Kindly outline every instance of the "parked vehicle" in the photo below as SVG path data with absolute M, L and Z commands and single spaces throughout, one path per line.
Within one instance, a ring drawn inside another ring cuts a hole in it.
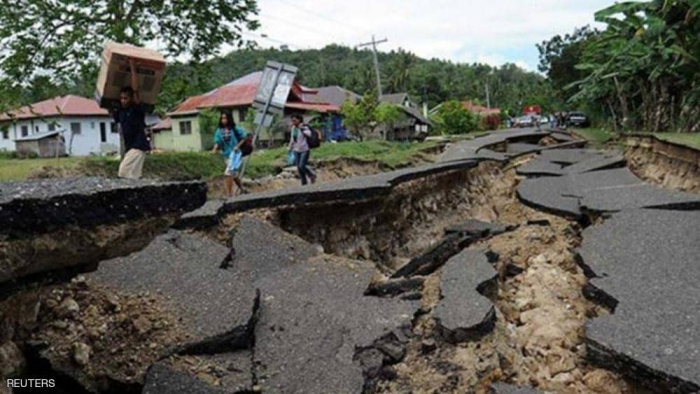
M 568 124 L 569 126 L 580 127 L 588 127 L 590 126 L 590 122 L 586 115 L 582 112 L 571 112 L 568 116 Z
M 526 127 L 533 127 L 535 126 L 533 121 L 532 116 L 522 116 L 515 119 L 515 127 L 523 128 Z

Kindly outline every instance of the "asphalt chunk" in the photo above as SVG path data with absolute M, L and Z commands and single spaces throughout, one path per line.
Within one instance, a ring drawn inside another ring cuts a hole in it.
M 192 343 L 201 342 L 224 334 L 241 327 L 245 327 L 252 317 L 256 295 L 249 278 L 237 276 L 233 273 L 219 268 L 220 263 L 229 253 L 229 249 L 209 239 L 173 230 L 157 238 L 143 250 L 128 256 L 103 262 L 97 271 L 86 276 L 90 279 L 119 291 L 129 293 L 150 292 L 161 296 L 179 319 L 185 331 L 190 334 Z
M 484 251 L 475 249 L 466 249 L 459 254 L 450 259 L 442 269 L 440 273 L 441 285 L 441 299 L 436 306 L 434 314 L 443 336 L 448 341 L 454 343 L 477 339 L 491 331 L 495 322 L 495 312 L 493 303 L 480 292 L 495 277 L 497 273 L 493 266 L 489 263 Z
M 260 320 L 256 328 L 255 364 L 260 366 L 256 371 L 262 390 L 268 393 L 326 393 L 330 391 L 341 393 L 361 393 L 366 382 L 362 363 L 354 357 L 357 349 L 370 349 L 375 341 L 400 327 L 409 327 L 416 307 L 413 303 L 392 298 L 382 298 L 363 295 L 371 278 L 376 271 L 370 263 L 316 259 L 317 261 L 293 265 L 257 281 L 255 285 L 264 294 L 260 314 Z
M 616 214 L 602 224 L 585 230 L 580 251 L 583 262 L 591 271 L 591 284 L 617 301 L 613 314 L 596 318 L 587 324 L 586 334 L 592 361 L 669 390 L 680 392 L 692 392 L 700 389 L 700 324 L 700 287 L 697 282 L 700 277 L 700 211 L 685 212 L 645 209 L 641 210 L 627 210 Z

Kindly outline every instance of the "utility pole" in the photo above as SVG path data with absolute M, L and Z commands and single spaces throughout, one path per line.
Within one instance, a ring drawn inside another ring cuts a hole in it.
M 380 74 L 379 64 L 377 54 L 377 44 L 388 42 L 389 41 L 385 38 L 381 40 L 375 40 L 374 34 L 372 37 L 372 41 L 367 43 L 362 43 L 356 46 L 358 48 L 366 47 L 368 46 L 372 46 L 374 65 L 376 74 L 378 95 L 380 101 L 382 97 L 382 92 Z

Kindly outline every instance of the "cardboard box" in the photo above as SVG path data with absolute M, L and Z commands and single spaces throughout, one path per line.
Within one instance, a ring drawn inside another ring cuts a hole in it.
M 131 74 L 129 62 L 129 58 L 134 58 L 137 62 L 136 71 L 138 76 L 139 92 L 141 102 L 147 105 L 150 111 L 152 111 L 161 88 L 166 66 L 165 58 L 156 51 L 127 44 L 122 44 L 109 41 L 104 48 L 101 66 L 98 76 L 95 94 L 95 98 L 102 108 L 112 109 L 119 106 L 119 96 L 121 88 L 131 85 Z

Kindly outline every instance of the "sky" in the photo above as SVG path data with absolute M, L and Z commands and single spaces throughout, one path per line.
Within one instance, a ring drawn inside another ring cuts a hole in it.
M 537 70 L 538 56 L 536 44 L 557 34 L 570 33 L 576 27 L 594 23 L 593 13 L 612 4 L 612 0 L 383 0 L 259 0 L 260 29 L 245 34 L 244 38 L 256 41 L 262 47 L 286 45 L 291 49 L 321 48 L 332 43 L 354 46 L 371 40 L 373 33 L 377 40 L 385 38 L 389 41 L 378 45 L 380 51 L 402 48 L 425 58 L 436 58 L 468 63 L 479 62 L 497 66 L 509 61 L 531 71 Z

